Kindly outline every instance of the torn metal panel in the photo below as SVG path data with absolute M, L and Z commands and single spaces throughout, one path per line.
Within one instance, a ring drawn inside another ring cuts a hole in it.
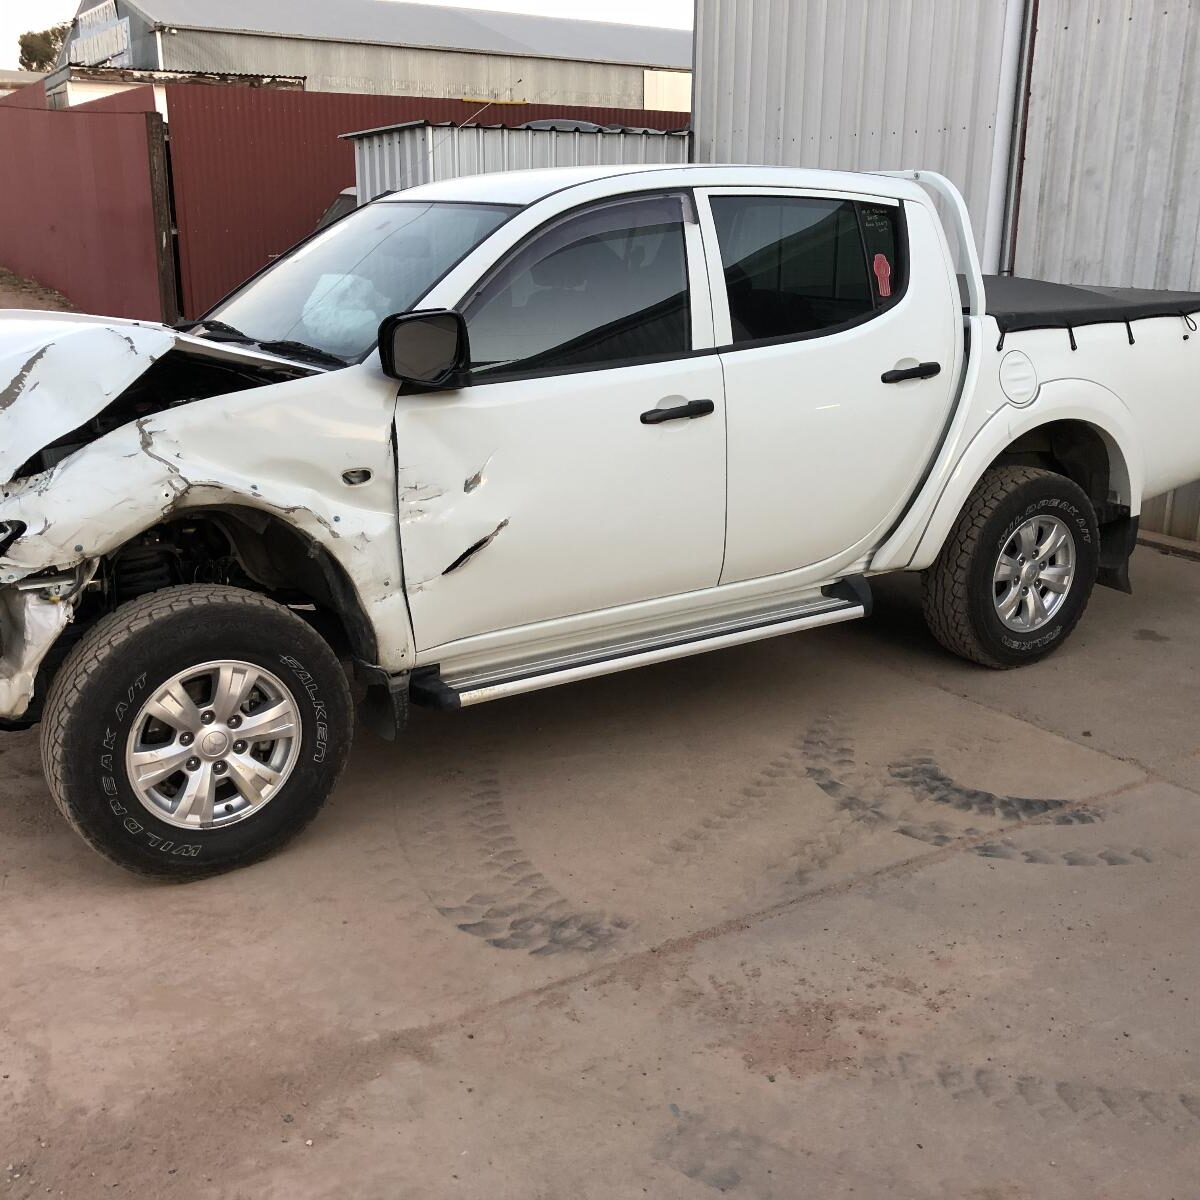
M 406 584 L 410 597 L 436 585 L 443 577 L 462 571 L 509 525 L 510 513 L 500 509 L 494 492 L 487 486 L 487 469 L 493 458 L 498 435 L 487 420 L 479 420 L 464 443 L 443 436 L 435 408 L 424 421 L 419 410 L 404 411 L 405 419 L 398 428 L 398 505 Z
M 293 375 L 315 374 L 315 368 L 304 367 L 251 347 L 210 341 L 152 323 L 115 320 L 76 315 L 13 311 L 4 313 L 0 329 L 0 479 L 8 480 L 35 454 L 102 413 L 170 352 L 177 349 L 216 363 L 285 367 Z
M 73 605 L 35 591 L 22 591 L 7 588 L 0 591 L 0 613 L 4 628 L 3 652 L 0 656 L 0 716 L 11 719 L 20 717 L 26 712 L 33 697 L 36 675 L 43 658 L 73 617 Z
M 0 331 L 0 478 L 8 480 L 30 456 L 101 411 L 176 343 L 176 335 L 163 327 L 119 322 L 98 322 L 45 314 L 7 313 Z
M 396 478 L 390 439 L 396 386 L 368 367 L 356 367 L 199 401 L 131 422 L 84 447 L 48 471 L 4 486 L 0 500 L 0 522 L 21 521 L 27 527 L 0 558 L 0 587 L 52 569 L 68 569 L 83 560 L 109 554 L 139 534 L 178 513 L 203 508 L 254 510 L 279 518 L 322 547 L 341 566 L 354 588 L 363 613 L 377 631 L 382 668 L 398 672 L 411 664 L 410 631 L 396 528 Z M 352 487 L 342 479 L 345 471 L 370 471 L 370 480 Z

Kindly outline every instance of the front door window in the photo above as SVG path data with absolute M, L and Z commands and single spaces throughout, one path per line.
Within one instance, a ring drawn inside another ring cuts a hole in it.
M 690 303 L 681 196 L 661 196 L 605 204 L 560 220 L 524 246 L 495 273 L 465 307 L 474 373 L 477 381 L 519 373 L 547 373 L 583 367 L 599 368 L 686 354 L 691 350 Z

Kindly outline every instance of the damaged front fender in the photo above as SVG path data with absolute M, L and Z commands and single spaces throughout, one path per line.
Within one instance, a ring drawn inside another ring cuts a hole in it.
M 71 602 L 36 591 L 7 588 L 0 591 L 0 618 L 3 642 L 0 654 L 0 717 L 11 719 L 20 718 L 27 710 L 32 700 L 38 668 L 52 646 L 72 619 L 74 608 Z
M 412 641 L 396 525 L 396 470 L 391 438 L 397 387 L 368 364 L 328 373 L 301 370 L 302 375 L 226 394 L 206 396 L 129 421 L 83 445 L 50 468 L 0 486 L 0 525 L 22 530 L 0 554 L 0 585 L 11 598 L 21 584 L 110 555 L 147 530 L 194 509 L 257 511 L 282 522 L 326 553 L 340 567 L 351 589 L 356 615 L 374 631 L 380 669 L 398 674 L 412 665 Z M 22 598 L 20 611 L 0 611 L 4 627 L 3 685 L 19 700 L 47 645 L 61 632 L 60 617 Z M 50 383 L 37 369 L 50 357 L 44 354 L 26 375 L 14 405 L 22 415 L 10 423 L 20 442 L 4 441 L 6 470 L 40 452 L 39 441 L 77 423 L 87 405 L 100 403 L 121 377 L 115 374 L 51 426 L 34 410 Z M 17 705 L 0 696 L 0 716 L 13 716 Z

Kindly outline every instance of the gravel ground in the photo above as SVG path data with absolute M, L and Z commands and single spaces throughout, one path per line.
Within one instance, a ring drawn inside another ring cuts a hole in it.
M 57 311 L 68 311 L 73 309 L 73 305 L 63 296 L 54 290 L 17 275 L 0 266 L 0 309 L 31 309 Z
M 990 672 L 950 659 L 923 632 L 912 581 L 882 582 L 873 619 L 448 714 L 416 713 L 408 738 L 393 747 L 361 734 L 344 782 L 323 816 L 285 853 L 240 873 L 179 888 L 133 879 L 90 853 L 54 813 L 41 780 L 33 733 L 0 736 L 0 1195 L 506 1200 L 623 1200 L 628 1197 L 860 1200 L 1186 1200 L 1200 1178 L 1200 979 L 1194 915 L 1200 905 L 1199 564 L 1138 550 L 1133 598 L 1099 590 L 1076 637 L 1052 660 L 1018 672 Z

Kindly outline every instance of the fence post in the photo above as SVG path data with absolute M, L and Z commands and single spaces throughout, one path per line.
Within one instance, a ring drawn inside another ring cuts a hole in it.
M 146 112 L 147 142 L 153 215 L 157 274 L 162 321 L 167 324 L 176 324 L 182 319 L 176 259 L 175 233 L 172 215 L 170 170 L 164 121 L 158 112 Z

